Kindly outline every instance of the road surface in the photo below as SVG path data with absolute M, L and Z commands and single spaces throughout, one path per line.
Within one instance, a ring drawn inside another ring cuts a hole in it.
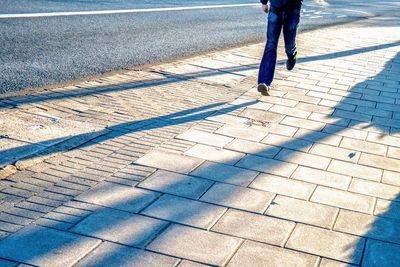
M 83 0 L 2 0 L 0 7 L 0 93 L 20 90 L 32 87 L 40 87 L 82 78 L 110 71 L 130 68 L 205 52 L 227 48 L 253 42 L 262 41 L 265 37 L 265 15 L 261 12 L 258 0 L 172 0 L 168 1 L 144 0 L 111 0 L 105 1 Z M 364 19 L 369 16 L 377 16 L 390 13 L 399 14 L 400 4 L 397 0 L 378 2 L 370 0 L 342 1 L 329 1 L 327 5 L 320 6 L 311 1 L 305 0 L 302 12 L 301 30 L 323 27 L 331 24 Z

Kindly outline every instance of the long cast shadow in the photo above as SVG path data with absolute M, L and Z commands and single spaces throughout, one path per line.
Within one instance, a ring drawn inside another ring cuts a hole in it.
M 4 109 L 12 107 L 17 107 L 21 105 L 57 100 L 76 98 L 113 92 L 119 92 L 127 90 L 138 89 L 169 84 L 183 80 L 190 80 L 215 76 L 227 73 L 239 76 L 243 76 L 239 73 L 242 71 L 254 70 L 258 69 L 259 64 L 251 64 L 239 66 L 222 68 L 216 69 L 198 66 L 208 70 L 199 72 L 183 74 L 177 74 L 165 72 L 166 78 L 159 79 L 155 79 L 148 81 L 133 81 L 132 83 L 102 86 L 82 88 L 60 92 L 43 93 L 35 96 L 13 97 L 7 97 L 0 100 L 0 109 Z M 299 58 L 299 62 L 309 62 L 330 59 L 363 53 L 398 46 L 400 45 L 400 41 L 392 43 L 372 46 L 366 48 L 362 48 L 309 57 Z M 281 65 L 286 62 L 282 60 L 277 63 Z
M 318 129 L 313 132 L 297 138 L 283 144 L 277 144 L 283 148 L 288 147 L 296 149 L 288 149 L 284 160 L 290 161 L 291 156 L 298 150 L 300 150 L 305 147 L 297 142 L 300 139 L 310 140 L 314 143 L 318 143 L 322 142 L 330 136 L 338 134 L 350 127 L 354 128 L 361 127 L 373 127 L 382 133 L 382 138 L 389 132 L 394 135 L 400 131 L 396 126 L 396 120 L 390 119 L 383 117 L 368 115 L 363 108 L 371 108 L 370 112 L 377 112 L 381 110 L 382 106 L 377 106 L 371 98 L 370 94 L 375 90 L 377 94 L 376 98 L 380 97 L 384 92 L 393 94 L 393 96 L 399 96 L 398 91 L 390 87 L 385 87 L 383 83 L 381 88 L 375 88 L 371 90 L 367 88 L 371 81 L 370 80 L 356 85 L 352 88 L 362 88 L 369 91 L 365 95 L 362 91 L 352 92 L 344 98 L 335 108 L 333 114 L 326 117 L 337 120 L 332 123 L 340 126 L 328 125 L 322 129 Z M 376 265 L 385 266 L 393 266 L 394 259 L 398 259 L 398 255 L 389 253 L 387 247 L 391 245 L 393 235 L 392 233 L 393 229 L 387 228 L 382 228 L 382 224 L 388 221 L 383 217 L 389 217 L 395 221 L 400 219 L 397 212 L 398 208 L 396 201 L 399 201 L 399 195 L 392 203 L 371 225 L 367 233 L 363 233 L 361 236 L 369 238 L 366 247 L 366 253 L 363 257 L 359 252 L 344 261 L 357 264 L 364 263 L 372 258 Z M 400 53 L 396 57 L 389 61 L 382 72 L 375 76 L 374 80 L 380 82 L 386 79 L 388 74 L 400 74 Z M 120 249 L 116 249 L 105 254 L 98 255 L 96 264 L 100 265 L 111 262 L 115 258 L 118 253 L 122 253 Z M 7 245 L 14 245 L 12 236 L 0 242 L 0 257 L 8 258 L 12 258 L 4 252 Z M 43 250 L 38 251 L 34 257 L 26 259 L 22 261 L 35 264 L 37 259 L 46 256 L 49 251 Z M 360 237 L 359 241 L 347 250 L 352 251 L 360 251 L 364 250 L 365 244 L 365 239 Z M 170 183 L 157 191 L 162 192 L 170 192 L 175 188 L 182 185 L 181 182 Z M 281 161 L 275 160 L 269 166 L 263 165 L 261 170 L 268 173 L 268 168 L 272 168 L 280 165 L 284 167 L 286 161 Z M 182 222 L 190 219 L 190 216 L 181 211 L 173 211 L 178 221 Z M 103 225 L 96 228 L 95 232 L 99 232 L 104 231 L 108 228 L 121 226 L 124 222 L 123 220 L 112 225 Z M 33 229 L 25 232 L 25 240 L 37 236 L 40 229 Z M 248 169 L 260 170 L 260 166 L 256 163 L 248 165 Z M 373 250 L 381 251 L 380 257 L 375 258 L 371 256 Z M 346 113 L 346 111 L 358 111 L 364 115 L 357 116 L 353 113 Z M 58 248 L 67 247 L 74 242 L 70 243 L 66 242 Z M 126 203 L 117 202 L 110 206 L 115 207 Z M 139 239 L 147 234 L 144 232 L 135 237 Z M 135 202 L 141 200 L 139 196 L 129 201 Z M 389 107 L 396 108 L 394 104 L 393 106 L 386 106 L 386 111 L 390 112 Z M 202 118 L 213 113 L 204 112 Z M 205 210 L 199 210 L 200 214 L 206 212 Z M 229 177 L 225 180 L 229 184 Z M 269 150 L 260 151 L 267 153 Z M 321 135 L 322 132 L 328 135 Z M 355 155 L 348 155 L 349 158 Z M 131 259 L 133 264 L 135 259 Z M 176 114 L 173 119 L 177 117 Z

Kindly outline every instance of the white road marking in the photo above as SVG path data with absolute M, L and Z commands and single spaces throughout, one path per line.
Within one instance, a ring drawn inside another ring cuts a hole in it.
M 187 7 L 182 7 L 160 8 L 138 9 L 109 10 L 89 11 L 84 11 L 62 12 L 37 13 L 6 14 L 0 14 L 0 19 L 23 18 L 49 17 L 68 16 L 98 15 L 113 14 L 139 13 L 157 12 L 180 11 L 192 10 L 209 9 L 225 8 L 240 7 L 245 7 L 260 6 L 260 4 L 243 4 L 221 5 L 195 6 Z

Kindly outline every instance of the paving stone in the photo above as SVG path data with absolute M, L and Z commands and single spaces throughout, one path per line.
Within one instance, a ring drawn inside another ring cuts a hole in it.
M 398 159 L 400 159 L 400 148 L 392 147 L 389 146 L 387 156 L 390 157 Z
M 312 193 L 315 187 L 315 185 L 303 182 L 268 174 L 261 174 L 253 181 L 249 187 L 257 189 L 271 192 L 292 197 L 304 199 L 308 199 Z
M 294 251 L 251 241 L 245 241 L 238 251 L 234 256 L 228 265 L 229 267 L 234 266 L 242 267 L 243 266 L 275 267 L 296 266 L 302 266 L 306 267 L 311 266 L 316 266 L 318 259 L 317 257 Z
M 354 265 L 350 265 L 346 263 L 341 262 L 328 259 L 323 258 L 320 263 L 319 267 L 347 267 L 356 266 Z
M 344 137 L 340 145 L 341 147 L 359 151 L 369 153 L 385 156 L 387 150 L 386 146 L 370 142 L 355 139 L 347 138 L 349 137 Z
M 0 266 L 5 267 L 11 267 L 20 266 L 19 263 L 6 260 L 2 259 L 0 259 Z
M 0 221 L 0 230 L 8 232 L 15 232 L 19 230 L 24 226 L 17 224 L 16 224 L 9 222 Z
M 42 226 L 59 230 L 65 231 L 71 228 L 74 224 L 69 222 L 57 220 L 45 217 L 42 217 L 33 222 L 34 224 Z
M 126 245 L 142 248 L 164 228 L 167 226 L 167 222 L 152 218 L 117 210 L 105 209 L 96 212 L 90 215 L 71 229 L 71 231 L 76 233 L 94 237 L 104 240 L 115 242 Z
M 189 130 L 177 136 L 176 138 L 204 144 L 210 145 L 212 146 L 223 147 L 227 144 L 233 140 L 233 138 L 228 137 L 216 134 L 208 133 L 206 132 L 193 129 L 189 129 Z
M 369 141 L 377 143 L 391 146 L 400 147 L 400 138 L 398 137 L 386 135 L 382 135 L 382 133 L 368 133 L 367 141 Z M 398 126 L 400 124 L 397 124 L 397 128 Z
M 279 153 L 275 158 L 275 159 L 293 163 L 305 166 L 307 166 L 319 169 L 325 170 L 328 166 L 331 160 L 330 158 L 318 156 L 314 155 L 285 148 L 286 149 L 282 149 Z
M 206 161 L 199 167 L 190 174 L 196 176 L 197 176 L 220 182 L 238 185 L 242 186 L 246 186 L 250 184 L 258 174 L 258 172 L 253 171 L 246 169 L 236 167 L 229 165 L 219 163 L 215 163 Z
M 258 126 L 258 127 L 256 125 L 250 126 L 254 129 L 258 129 L 260 127 L 262 127 L 263 130 L 266 130 L 270 133 L 272 133 L 286 136 L 291 137 L 295 134 L 298 129 L 299 128 L 284 125 L 277 123 L 269 123 L 267 124 L 262 126 Z
M 149 166 L 162 169 L 173 171 L 181 173 L 188 173 L 194 169 L 203 162 L 202 160 L 192 157 L 157 150 L 153 150 L 147 154 L 136 161 L 135 163 L 138 164 Z
M 178 197 L 169 195 L 164 195 L 145 210 L 142 213 L 149 216 L 158 218 L 179 223 L 206 229 L 210 228 L 216 221 L 226 210 L 226 208 L 221 207 L 210 204 Z
M 355 236 L 315 227 L 299 224 L 297 224 L 294 231 L 290 237 L 286 246 L 290 248 L 338 260 L 350 263 L 358 264 L 360 263 L 365 242 L 365 239 Z
M 320 143 L 335 146 L 339 146 L 339 145 L 341 141 L 342 137 L 336 135 L 328 134 L 323 132 L 304 129 L 299 129 L 294 136 L 294 138 L 301 139 L 309 141 L 316 143 Z
M 142 250 L 108 242 L 104 242 L 98 247 L 88 255 L 79 262 L 76 266 L 86 267 L 93 266 L 138 266 L 136 267 L 145 266 L 151 266 L 155 267 L 162 266 L 175 266 L 179 260 L 175 258 Z
M 100 240 L 69 233 L 39 226 L 29 226 L 0 242 L 0 257 L 39 266 L 71 266 L 93 249 L 101 242 Z
M 400 220 L 400 203 L 381 199 L 377 199 L 376 207 L 375 208 L 374 215 L 385 217 L 397 220 Z
M 272 146 L 250 141 L 240 139 L 236 139 L 233 141 L 224 147 L 224 148 L 241 152 L 248 154 L 253 154 L 259 156 L 270 158 L 273 158 L 281 149 L 280 147 Z
M 362 212 L 367 213 L 371 213 L 373 208 L 373 203 L 374 201 L 372 197 L 367 196 L 353 193 L 335 189 L 318 186 L 311 198 L 311 201 L 323 204 L 334 206 L 341 208 Z
M 171 225 L 148 246 L 147 249 L 165 254 L 213 265 L 223 265 L 236 250 L 242 241 L 238 238 L 232 237 L 207 231 L 184 226 L 175 225 Z
M 352 182 L 349 188 L 349 192 L 350 191 L 358 193 L 377 197 L 390 200 L 397 200 L 397 199 L 400 194 L 400 187 L 385 184 L 371 181 L 367 181 L 362 179 L 353 178 Z
M 360 156 L 359 164 L 362 164 L 368 166 L 380 168 L 396 172 L 400 172 L 400 160 L 398 159 L 393 159 L 380 156 L 362 153 L 361 158 Z
M 113 208 L 126 211 L 134 212 L 138 212 L 149 204 L 159 196 L 160 194 L 153 192 L 147 190 L 114 184 L 114 183 L 103 182 L 91 190 L 90 190 L 76 197 L 76 200 L 89 203 Z
M 287 115 L 300 118 L 304 118 L 304 119 L 308 118 L 311 113 L 311 112 L 306 111 L 295 108 L 287 107 L 278 105 L 274 105 L 273 107 L 269 109 L 270 112 L 274 112 L 280 114 Z
M 206 265 L 198 263 L 185 260 L 184 260 L 177 266 L 182 267 L 203 267 L 208 266 L 210 265 Z
M 371 238 L 400 244 L 400 223 L 398 220 L 394 220 L 387 218 L 378 217 L 370 215 L 349 211 L 341 210 L 338 217 L 334 228 L 335 230 L 352 234 Z
M 340 136 L 344 136 L 352 138 L 361 140 L 365 140 L 368 134 L 368 132 L 367 131 L 359 130 L 347 127 L 344 127 L 336 125 L 327 125 L 323 130 L 323 132 Z
M 292 138 L 275 134 L 268 134 L 262 141 L 262 143 L 273 145 L 279 147 L 283 147 L 295 150 L 304 151 L 304 152 L 308 151 L 311 147 L 313 143 L 309 141 L 296 138 Z
M 214 231 L 247 239 L 283 246 L 294 227 L 295 223 L 283 220 L 256 214 L 234 210 L 229 210 L 217 223 L 212 229 Z
M 241 159 L 245 154 L 225 149 L 199 144 L 197 144 L 185 152 L 186 155 L 199 158 L 206 160 L 233 165 Z
M 354 176 L 369 180 L 378 181 L 382 180 L 381 179 L 382 174 L 382 170 L 380 169 L 370 167 L 351 163 L 342 161 L 334 160 L 332 160 L 328 168 L 328 171 L 350 176 Z
M 227 114 L 218 114 L 218 115 L 207 117 L 207 120 L 214 121 L 222 123 L 231 125 L 235 125 L 237 124 L 241 125 L 245 124 L 248 120 L 247 118 L 239 117 Z
M 265 213 L 272 216 L 290 220 L 318 226 L 326 228 L 330 228 L 334 221 L 338 210 L 339 209 L 319 204 L 278 195 L 273 201 Z
M 360 153 L 354 150 L 352 150 L 341 148 L 331 146 L 323 144 L 314 144 L 314 145 L 310 151 L 311 153 L 340 160 L 356 163 L 360 157 Z
M 249 169 L 263 172 L 277 175 L 281 176 L 288 177 L 293 173 L 297 166 L 296 164 L 270 159 L 252 155 L 247 155 L 240 160 L 236 165 L 236 166 Z
M 263 213 L 268 206 L 271 202 L 274 196 L 273 193 L 256 190 L 227 184 L 215 183 L 201 198 L 201 200 L 208 202 L 230 207 L 261 213 Z
M 318 131 L 323 129 L 325 125 L 324 123 L 314 121 L 298 118 L 290 117 L 288 116 L 284 118 L 281 123 L 285 125 L 311 130 Z
M 268 132 L 267 130 L 261 131 L 256 130 L 248 127 L 246 127 L 243 125 L 225 125 L 216 131 L 216 133 L 223 135 L 229 136 L 246 140 L 258 142 L 266 136 Z
M 400 172 L 395 172 L 384 170 L 383 176 L 382 178 L 382 182 L 385 183 L 397 186 L 400 186 Z
M 213 182 L 205 179 L 198 178 L 191 176 L 180 174 L 167 171 L 159 170 L 138 185 L 139 187 L 153 190 L 185 197 L 197 199 L 213 184 Z
M 304 181 L 311 183 L 318 184 L 326 186 L 340 189 L 347 190 L 351 180 L 351 177 L 330 172 L 315 169 L 307 167 L 299 166 L 293 174 L 292 178 Z
M 274 122 L 278 123 L 286 116 L 277 113 L 266 111 L 255 109 L 250 108 L 246 108 L 241 114 L 240 112 L 240 116 L 243 117 L 262 122 Z
M 380 267 L 381 266 L 397 266 L 400 261 L 400 245 L 383 242 L 369 239 L 367 242 L 364 256 L 362 266 Z

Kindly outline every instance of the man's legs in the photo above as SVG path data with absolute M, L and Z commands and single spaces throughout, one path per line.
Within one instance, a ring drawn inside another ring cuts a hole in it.
M 283 16 L 282 11 L 278 11 L 271 8 L 268 15 L 267 40 L 266 46 L 264 52 L 261 62 L 259 71 L 258 82 L 260 84 L 264 84 L 270 86 L 273 80 L 275 69 L 277 57 L 277 49 L 280 33 L 282 29 L 283 20 Z
M 291 8 L 285 11 L 283 21 L 283 31 L 285 43 L 285 49 L 288 59 L 287 64 L 287 69 L 292 70 L 296 62 L 296 56 L 297 52 L 296 43 L 296 38 L 297 30 L 300 19 L 301 4 L 299 6 Z

